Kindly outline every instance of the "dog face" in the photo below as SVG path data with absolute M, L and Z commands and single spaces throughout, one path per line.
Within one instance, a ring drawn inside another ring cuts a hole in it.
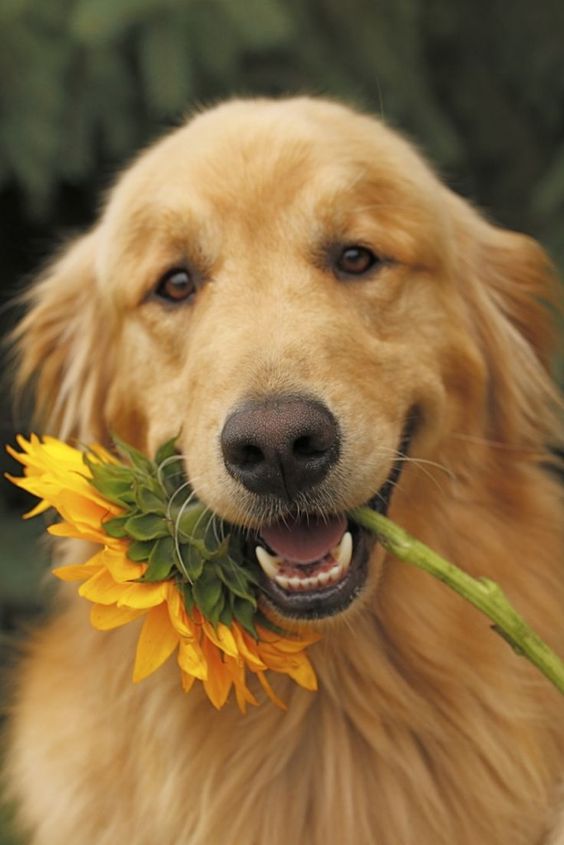
M 21 331 L 24 376 L 40 368 L 39 395 L 64 433 L 106 438 L 113 431 L 149 451 L 176 434 L 194 491 L 221 518 L 249 529 L 249 556 L 259 547 L 265 601 L 286 618 L 317 619 L 335 615 L 369 597 L 378 580 L 380 555 L 364 533 L 346 522 L 345 511 L 365 503 L 385 507 L 405 455 L 450 462 L 449 437 L 455 432 L 528 440 L 535 423 L 518 416 L 523 392 L 537 391 L 542 409 L 548 401 L 540 392 L 545 324 L 531 297 L 546 284 L 547 270 L 542 254 L 529 240 L 496 230 L 444 188 L 412 148 L 384 125 L 330 102 L 300 100 L 233 102 L 201 115 L 145 153 L 120 180 L 97 227 L 68 251 L 32 295 L 34 306 Z

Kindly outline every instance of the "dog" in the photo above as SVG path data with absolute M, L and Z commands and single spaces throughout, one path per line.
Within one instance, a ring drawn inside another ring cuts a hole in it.
M 176 434 L 191 484 L 201 500 L 222 518 L 251 532 L 266 554 L 260 606 L 276 622 L 316 630 L 321 638 L 309 651 L 320 685 L 314 694 L 275 674 L 271 683 L 289 708 L 285 713 L 266 702 L 243 717 L 232 701 L 216 713 L 199 688 L 184 694 L 171 661 L 139 686 L 130 683 L 136 626 L 102 634 L 90 628 L 87 603 L 64 585 L 50 619 L 31 639 L 15 683 L 6 771 L 32 845 L 155 845 L 345 845 L 563 845 L 564 818 L 559 815 L 564 769 L 564 698 L 495 633 L 488 619 L 429 575 L 396 560 L 344 515 L 367 502 L 474 576 L 494 578 L 529 623 L 558 651 L 564 652 L 564 577 L 558 478 L 547 469 L 558 437 L 558 395 L 547 371 L 553 339 L 548 308 L 555 282 L 550 262 L 534 240 L 496 227 L 443 184 L 411 144 L 381 121 L 326 99 L 235 99 L 198 114 L 141 154 L 118 180 L 96 225 L 65 248 L 30 291 L 27 314 L 17 331 L 21 382 L 33 381 L 43 430 L 74 441 L 110 443 L 113 432 L 149 454 Z M 320 525 L 329 526 L 332 542 L 350 532 L 353 549 L 336 582 L 324 583 L 318 566 Z M 74 547 L 59 550 L 61 560 L 85 559 L 92 550 Z M 293 566 L 294 579 L 280 577 L 274 552 Z

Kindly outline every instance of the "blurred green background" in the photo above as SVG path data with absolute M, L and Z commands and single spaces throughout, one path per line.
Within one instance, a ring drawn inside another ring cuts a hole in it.
M 194 107 L 234 95 L 316 93 L 340 97 L 380 114 L 409 134 L 433 161 L 452 188 L 471 198 L 502 224 L 539 237 L 559 265 L 564 268 L 564 2 L 556 0 L 352 0 L 100 0 L 0 0 L 0 180 L 1 330 L 5 335 L 18 317 L 12 300 L 62 238 L 93 221 L 100 198 L 132 152 L 181 120 Z M 0 624 L 4 661 L 11 648 L 9 642 L 40 606 L 40 579 L 46 557 L 36 543 L 42 525 L 22 524 L 18 517 L 27 504 L 23 495 L 3 481 L 0 491 Z M 10 360 L 4 355 L 5 377 L 1 393 L 0 420 L 2 442 L 13 441 L 14 432 L 28 427 L 25 411 L 14 412 L 9 393 Z M 0 845 L 12 843 L 6 824 L 0 820 Z M 9 469 L 10 461 L 2 456 L 1 469 Z

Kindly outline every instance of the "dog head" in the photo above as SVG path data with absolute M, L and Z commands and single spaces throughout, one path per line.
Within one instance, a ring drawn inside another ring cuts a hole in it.
M 30 311 L 19 329 L 23 379 L 36 376 L 39 407 L 63 436 L 107 440 L 112 431 L 149 452 L 175 434 L 196 494 L 223 519 L 249 529 L 249 555 L 257 553 L 264 572 L 264 598 L 284 617 L 319 618 L 343 612 L 378 581 L 379 557 L 364 532 L 347 524 L 345 512 L 366 502 L 385 509 L 405 458 L 440 461 L 450 469 L 462 447 L 452 434 L 495 439 L 522 449 L 538 447 L 550 431 L 552 395 L 545 369 L 550 336 L 539 298 L 546 295 L 552 273 L 542 252 L 530 239 L 495 228 L 445 188 L 414 149 L 384 124 L 328 101 L 299 99 L 234 101 L 199 115 L 144 153 L 119 180 L 96 227 L 67 249 L 32 291 Z

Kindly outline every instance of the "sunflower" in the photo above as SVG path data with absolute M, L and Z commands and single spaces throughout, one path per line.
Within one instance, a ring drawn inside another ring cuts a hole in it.
M 216 548 L 210 548 L 209 534 L 197 533 L 203 507 L 186 498 L 176 520 L 169 520 L 171 500 L 187 483 L 168 485 L 161 470 L 174 459 L 172 441 L 161 448 L 154 463 L 126 445 L 119 444 L 127 464 L 99 446 L 93 446 L 86 453 L 50 436 L 42 439 L 32 434 L 29 440 L 18 435 L 19 452 L 8 446 L 8 453 L 24 466 L 23 478 L 8 476 L 9 480 L 41 500 L 24 518 L 29 518 L 53 507 L 63 519 L 47 528 L 52 535 L 89 541 L 101 547 L 84 563 L 59 567 L 52 571 L 60 580 L 81 582 L 77 592 L 92 603 L 90 617 L 93 627 L 106 632 L 143 617 L 133 668 L 133 682 L 144 680 L 176 653 L 183 689 L 188 692 L 198 679 L 211 702 L 218 710 L 226 703 L 232 689 L 241 712 L 259 703 L 247 685 L 249 676 L 255 675 L 269 698 L 279 707 L 286 708 L 273 690 L 266 674 L 267 670 L 287 675 L 306 690 L 317 690 L 316 676 L 304 650 L 319 638 L 315 635 L 289 636 L 275 628 L 256 609 L 256 600 L 250 590 L 252 576 L 234 560 L 231 537 L 217 538 Z

